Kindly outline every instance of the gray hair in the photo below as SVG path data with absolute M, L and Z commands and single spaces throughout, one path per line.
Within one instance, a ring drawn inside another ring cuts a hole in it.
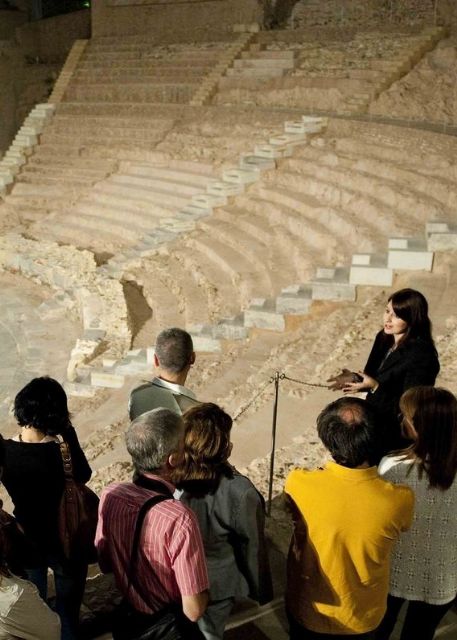
M 166 370 L 175 373 L 180 373 L 190 364 L 193 351 L 193 343 L 190 334 L 182 329 L 178 328 L 169 328 L 160 332 L 156 340 L 155 353 L 161 367 Z
M 181 416 L 166 408 L 156 408 L 141 415 L 133 421 L 127 429 L 125 435 L 125 441 L 135 469 L 138 473 L 151 472 L 160 469 L 167 459 L 169 455 L 177 451 L 184 431 L 184 424 Z

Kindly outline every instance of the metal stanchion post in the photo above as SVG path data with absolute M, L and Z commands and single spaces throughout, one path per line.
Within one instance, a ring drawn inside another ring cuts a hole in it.
M 271 516 L 271 509 L 273 485 L 275 450 L 276 437 L 277 415 L 278 404 L 279 386 L 279 381 L 284 378 L 284 374 L 280 374 L 277 370 L 273 378 L 275 385 L 275 396 L 273 412 L 272 427 L 272 444 L 270 458 L 269 484 L 268 495 L 267 515 Z

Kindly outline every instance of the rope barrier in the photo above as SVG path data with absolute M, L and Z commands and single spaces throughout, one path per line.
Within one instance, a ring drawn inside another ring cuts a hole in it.
M 270 456 L 270 463 L 267 508 L 267 515 L 271 516 L 271 510 L 273 483 L 277 425 L 277 416 L 279 396 L 279 389 L 280 381 L 285 380 L 298 384 L 314 388 L 329 388 L 327 384 L 308 382 L 287 376 L 284 372 L 276 371 L 274 375 L 262 385 L 254 397 L 247 402 L 238 412 L 233 419 L 234 422 L 238 420 L 254 403 L 264 392 L 269 385 L 274 383 L 275 387 L 274 398 L 274 403 L 272 421 L 272 442 Z

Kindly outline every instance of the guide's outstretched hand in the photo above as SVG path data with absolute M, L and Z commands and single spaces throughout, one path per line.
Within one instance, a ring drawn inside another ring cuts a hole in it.
M 344 368 L 341 373 L 335 376 L 328 379 L 327 382 L 332 383 L 327 387 L 331 390 L 336 391 L 343 390 L 348 384 L 362 382 L 363 378 L 361 375 Z

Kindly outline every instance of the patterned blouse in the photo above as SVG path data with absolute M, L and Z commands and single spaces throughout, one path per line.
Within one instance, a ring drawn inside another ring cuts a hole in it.
M 427 475 L 423 473 L 420 479 L 418 473 L 419 467 L 412 460 L 397 456 L 384 456 L 379 465 L 379 473 L 387 480 L 395 484 L 406 484 L 412 488 L 416 497 L 415 514 L 411 529 L 401 535 L 394 548 L 391 565 L 390 594 L 397 597 L 438 605 L 448 603 L 456 597 L 457 591 L 457 478 L 449 489 L 444 491 L 438 488 L 430 488 Z

